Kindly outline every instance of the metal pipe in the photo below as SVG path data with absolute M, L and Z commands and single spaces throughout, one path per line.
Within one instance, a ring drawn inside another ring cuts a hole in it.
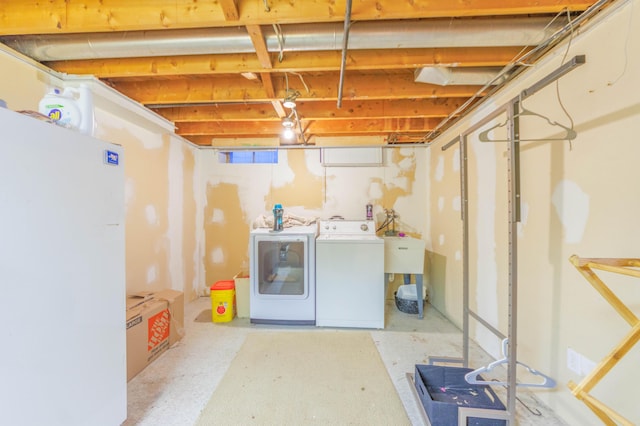
M 254 53 L 255 49 L 244 26 L 218 28 L 134 31 L 111 33 L 93 33 L 1 36 L 0 42 L 38 61 L 113 58 L 111 57 L 145 57 L 179 55 L 242 53 Z M 562 27 L 561 23 L 549 23 L 547 18 L 479 18 L 475 19 L 438 19 L 403 21 L 396 20 L 386 21 L 360 22 L 349 24 L 349 46 L 350 50 L 371 49 L 461 47 L 504 46 L 516 46 L 535 45 L 544 41 Z M 316 24 L 289 24 L 280 26 L 285 37 L 283 52 L 323 50 L 339 50 L 344 47 L 345 43 L 340 23 L 320 23 Z M 265 41 L 269 52 L 280 52 L 278 34 L 270 27 L 264 26 Z
M 350 27 L 351 11 L 352 0 L 347 0 L 346 5 L 343 42 L 341 64 L 339 82 L 337 102 L 337 108 L 341 108 L 342 104 L 342 98 L 344 79 L 344 73 L 346 65 L 346 60 Z

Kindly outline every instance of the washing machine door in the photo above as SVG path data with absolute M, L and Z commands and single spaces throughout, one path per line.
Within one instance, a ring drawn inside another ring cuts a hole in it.
M 253 269 L 255 274 L 254 285 L 254 295 L 259 298 L 296 299 L 307 299 L 309 295 L 308 264 L 309 250 L 307 237 L 286 235 L 259 235 L 254 238 Z

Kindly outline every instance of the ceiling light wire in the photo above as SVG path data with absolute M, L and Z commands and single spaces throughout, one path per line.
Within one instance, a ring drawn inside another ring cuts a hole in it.
M 310 93 L 308 86 L 304 80 L 303 76 L 299 73 L 295 72 L 290 72 L 293 74 L 298 76 L 301 82 L 305 88 L 306 92 L 309 93 Z
M 272 24 L 276 37 L 278 44 L 279 52 L 278 56 L 278 60 L 280 63 L 283 61 L 284 55 L 284 44 L 285 42 L 283 33 L 280 24 Z

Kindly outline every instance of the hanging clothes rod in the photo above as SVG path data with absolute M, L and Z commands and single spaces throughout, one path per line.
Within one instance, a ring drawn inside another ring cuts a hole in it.
M 586 55 L 576 55 L 564 64 L 531 86 L 523 90 L 515 97 L 502 106 L 496 109 L 486 116 L 481 120 L 465 130 L 463 134 L 465 137 L 470 134 L 478 130 L 491 121 L 505 112 L 508 105 L 520 101 L 524 100 L 536 93 L 544 87 L 555 81 L 577 67 L 586 63 Z M 440 148 L 444 151 L 459 142 L 462 136 L 461 134 Z
M 564 134 L 562 137 L 552 138 L 519 138 L 517 142 L 530 141 L 548 141 L 571 140 L 575 139 L 578 135 L 574 129 L 565 126 L 552 120 L 544 115 L 529 110 L 523 107 L 521 102 L 519 102 L 520 112 L 514 115 L 513 119 L 531 116 L 541 118 L 547 122 L 551 127 L 559 127 L 564 130 Z M 512 121 L 508 119 L 503 122 L 490 127 L 479 134 L 478 139 L 482 142 L 509 142 L 509 139 L 493 139 L 489 137 L 489 133 L 494 130 L 505 126 Z

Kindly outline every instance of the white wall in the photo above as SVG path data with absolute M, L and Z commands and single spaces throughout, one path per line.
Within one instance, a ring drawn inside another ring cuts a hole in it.
M 582 376 L 567 369 L 567 350 L 572 349 L 593 362 L 601 361 L 631 328 L 568 262 L 572 253 L 584 257 L 638 257 L 640 196 L 635 186 L 640 179 L 638 135 L 640 131 L 640 96 L 637 79 L 640 69 L 640 2 L 636 1 L 620 2 L 551 53 L 541 62 L 440 137 L 432 146 L 429 176 L 431 195 L 431 238 L 433 242 L 431 286 L 434 304 L 457 324 L 462 323 L 462 225 L 459 214 L 460 176 L 457 146 L 442 152 L 441 147 L 475 123 L 560 66 L 563 60 L 581 54 L 586 55 L 586 63 L 525 101 L 526 107 L 568 126 L 571 122 L 560 106 L 561 101 L 574 123 L 578 136 L 574 141 L 545 141 L 523 142 L 521 146 L 522 221 L 518 226 L 518 318 L 519 324 L 518 359 L 556 379 L 559 387 L 551 391 L 539 391 L 535 393 L 571 424 L 601 424 L 596 416 L 571 394 L 567 386 L 569 380 L 580 381 Z M 468 164 L 469 180 L 469 220 L 471 307 L 507 335 L 508 291 L 508 182 L 506 148 L 505 143 L 482 143 L 476 131 L 469 136 Z M 640 422 L 635 386 L 640 377 L 638 366 L 640 348 L 634 348 L 591 393 L 635 423 Z M 640 305 L 640 281 L 616 274 L 604 273 L 600 276 L 629 307 L 637 312 Z M 521 138 L 558 138 L 563 132 L 538 118 L 521 118 Z M 499 356 L 499 341 L 473 321 L 471 336 L 495 356 Z M 494 123 L 501 123 L 505 117 L 498 117 Z
M 334 215 L 340 215 L 347 219 L 364 219 L 366 214 L 366 203 L 374 204 L 374 215 L 379 225 L 384 221 L 384 209 L 394 209 L 400 217 L 395 229 L 417 237 L 427 237 L 425 212 L 427 203 L 426 171 L 428 151 L 425 147 L 385 148 L 383 165 L 362 167 L 323 167 L 320 162 L 320 151 L 316 149 L 280 149 L 278 164 L 226 164 L 218 162 L 216 150 L 202 150 L 203 158 L 202 170 L 206 188 L 205 227 L 206 243 L 205 266 L 208 284 L 223 279 L 228 279 L 240 270 L 242 262 L 248 259 L 249 235 L 253 221 L 262 214 L 270 215 L 273 204 L 282 203 L 286 212 L 305 217 L 326 219 Z

